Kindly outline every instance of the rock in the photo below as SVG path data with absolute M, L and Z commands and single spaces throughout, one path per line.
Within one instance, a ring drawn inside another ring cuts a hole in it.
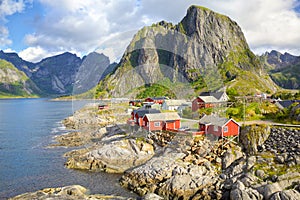
M 278 154 L 275 158 L 275 161 L 280 164 L 284 164 L 285 162 L 285 158 L 283 156 L 279 155 Z
M 270 200 L 299 200 L 300 198 L 300 193 L 298 191 L 291 189 L 293 190 L 286 190 L 278 192 L 277 192 L 271 196 Z
M 257 177 L 262 178 L 264 177 L 265 173 L 263 170 L 256 170 L 255 174 L 256 174 Z
M 283 190 L 278 183 L 274 183 L 272 184 L 268 184 L 259 188 L 258 189 L 259 193 L 261 193 L 263 195 L 264 199 L 269 199 L 274 193 L 279 192 Z
M 268 138 L 271 132 L 271 130 L 269 126 L 263 125 L 253 125 L 249 126 L 245 126 L 241 131 L 239 138 L 240 142 L 242 145 L 244 151 L 248 154 L 253 155 L 257 153 L 258 151 L 258 146 L 261 146 Z
M 176 153 L 172 152 L 170 153 L 166 151 L 162 156 L 156 157 L 151 158 L 147 163 L 125 172 L 123 176 L 121 177 L 120 182 L 121 185 L 126 188 L 134 191 L 140 195 L 143 195 L 149 192 L 153 192 L 158 186 L 155 186 L 164 180 L 168 180 L 170 178 L 174 175 L 181 174 L 180 171 L 184 172 L 186 171 L 185 166 L 182 162 L 178 162 L 186 155 L 182 153 Z
M 246 188 L 242 182 L 241 181 L 237 181 L 234 185 L 230 193 L 230 199 L 233 200 L 241 199 L 244 200 L 261 200 L 263 199 L 262 195 L 258 193 L 259 192 L 251 188 Z
M 255 165 L 256 161 L 256 157 L 254 156 L 249 156 L 251 157 L 247 157 L 246 166 L 247 164 L 247 169 L 248 171 Z
M 71 200 L 83 200 L 87 199 L 92 200 L 102 199 L 123 200 L 128 199 L 128 198 L 117 196 L 96 194 L 94 195 L 89 195 L 87 189 L 79 185 L 70 185 L 72 186 L 68 186 L 56 188 L 47 188 L 34 192 L 22 194 L 12 198 L 9 199 L 12 200 L 30 200 L 34 199 L 45 200 L 58 200 L 62 199 Z
M 119 140 L 100 146 L 93 150 L 87 153 L 73 157 L 69 157 L 65 165 L 69 168 L 90 170 L 97 171 L 104 171 L 112 173 L 121 173 L 130 168 L 141 164 L 145 162 L 151 158 L 154 154 L 154 149 L 152 145 L 145 142 L 132 139 L 122 139 L 124 140 Z
M 142 200 L 162 200 L 165 198 L 163 198 L 158 195 L 154 193 L 147 193 L 146 195 L 142 197 Z
M 241 159 L 239 158 L 243 157 L 243 153 L 242 153 L 240 148 L 238 147 L 234 148 L 236 149 L 228 149 L 226 153 L 224 155 L 222 161 L 222 169 L 226 169 L 228 167 L 236 160 Z

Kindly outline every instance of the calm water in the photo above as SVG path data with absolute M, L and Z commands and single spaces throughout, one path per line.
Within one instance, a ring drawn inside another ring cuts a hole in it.
M 70 149 L 61 148 L 47 149 L 46 146 L 53 141 L 53 136 L 65 133 L 60 121 L 71 114 L 83 104 L 77 102 L 75 106 L 72 102 L 53 102 L 46 99 L 19 99 L 15 100 L 0 100 L 0 199 L 5 199 L 22 193 L 34 191 L 48 187 L 56 187 L 77 184 L 79 184 L 90 189 L 91 193 L 96 193 L 113 194 L 127 196 L 135 196 L 119 186 L 118 181 L 121 175 L 101 173 L 92 173 L 75 170 L 66 169 L 63 165 L 66 159 L 61 156 Z

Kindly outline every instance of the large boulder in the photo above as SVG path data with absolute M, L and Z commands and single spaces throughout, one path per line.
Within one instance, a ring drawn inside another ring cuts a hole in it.
M 286 190 L 278 192 L 277 192 L 271 196 L 270 200 L 299 200 L 300 198 L 300 193 L 296 190 L 292 189 L 290 190 Z
M 230 199 L 233 200 L 241 199 L 244 200 L 262 200 L 263 198 L 263 197 L 258 191 L 251 188 L 245 187 L 245 186 L 241 181 L 237 181 L 234 185 L 233 188 L 230 193 Z
M 268 138 L 270 134 L 271 130 L 269 126 L 265 125 L 249 125 L 251 126 L 246 126 L 242 128 L 239 138 L 243 148 L 244 152 L 250 155 L 256 154 L 258 151 L 258 147 L 264 143 Z
M 10 200 L 30 200 L 34 199 L 45 200 L 63 200 L 61 199 L 70 200 L 85 200 L 87 199 L 92 200 L 103 199 L 124 200 L 128 198 L 117 196 L 110 196 L 98 194 L 93 195 L 89 195 L 87 189 L 79 185 L 72 185 L 70 186 L 61 187 L 55 188 L 47 188 L 34 192 L 29 193 L 25 193 L 9 199 Z
M 95 149 L 86 153 L 80 154 L 69 158 L 65 165 L 69 168 L 78 169 L 82 169 L 96 171 L 105 171 L 111 173 L 122 173 L 126 170 L 135 166 L 137 166 L 149 160 L 154 154 L 154 147 L 150 144 L 142 140 L 134 139 L 123 139 L 121 140 L 113 141 L 113 142 L 99 146 Z
M 228 149 L 225 153 L 222 160 L 222 169 L 226 169 L 228 167 L 235 161 L 243 157 L 243 154 L 240 147 L 236 146 L 235 148 Z

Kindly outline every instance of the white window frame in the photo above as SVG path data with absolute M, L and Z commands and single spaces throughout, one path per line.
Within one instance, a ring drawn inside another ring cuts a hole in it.
M 223 130 L 225 134 L 226 133 L 228 132 L 228 126 L 224 126 Z
M 161 126 L 161 122 L 154 122 L 154 127 L 160 127 Z

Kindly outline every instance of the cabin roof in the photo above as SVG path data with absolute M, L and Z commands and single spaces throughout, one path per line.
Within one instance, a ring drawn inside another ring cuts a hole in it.
M 231 119 L 220 117 L 217 115 L 204 115 L 199 121 L 199 123 L 204 124 L 209 124 L 219 126 L 221 127 L 225 125 L 226 123 L 227 125 L 227 122 L 231 120 Z
M 147 114 L 146 113 L 145 118 L 146 116 L 149 121 L 168 121 L 179 120 L 180 118 L 180 117 L 177 112 L 169 112 L 165 113 L 157 113 Z
M 143 108 L 141 109 L 135 110 L 137 111 L 133 113 L 135 114 L 139 114 L 137 115 L 142 117 L 146 114 L 153 113 L 160 113 L 160 111 L 156 109 L 147 109 Z
M 164 103 L 170 106 L 177 106 L 178 104 L 178 106 L 183 104 L 187 104 L 188 102 L 185 100 L 165 100 Z

